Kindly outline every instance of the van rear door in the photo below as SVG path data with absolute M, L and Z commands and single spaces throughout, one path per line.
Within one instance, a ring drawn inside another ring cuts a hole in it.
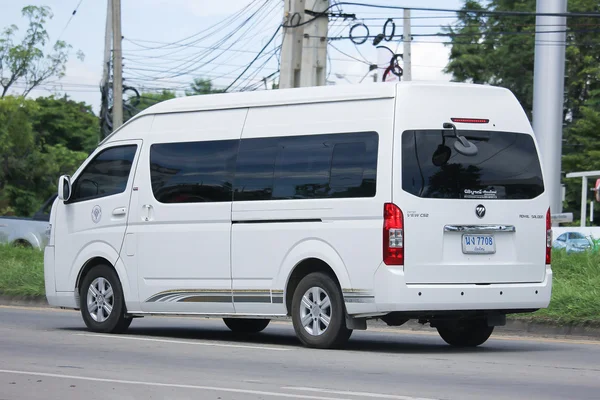
M 480 129 L 458 129 L 457 133 L 477 146 L 477 155 L 464 155 L 458 152 L 455 146 L 457 138 L 452 129 L 444 129 L 440 123 L 439 129 L 425 129 L 407 130 L 396 133 L 395 145 L 402 147 L 395 152 L 394 202 L 402 210 L 404 218 L 404 270 L 407 284 L 476 284 L 542 282 L 545 275 L 547 201 L 544 194 L 544 187 L 541 166 L 532 134 L 507 131 L 485 130 L 484 125 L 479 125 Z

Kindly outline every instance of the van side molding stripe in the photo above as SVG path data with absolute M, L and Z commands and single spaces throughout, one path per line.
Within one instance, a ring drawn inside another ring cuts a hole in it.
M 158 293 L 145 300 L 146 303 L 174 303 L 178 302 L 189 303 L 219 303 L 226 302 L 249 303 L 259 303 L 284 304 L 284 294 L 282 290 L 203 290 L 186 289 L 188 290 L 171 290 Z M 345 302 L 350 303 L 374 303 L 374 296 L 372 292 L 359 289 L 343 289 L 342 294 Z

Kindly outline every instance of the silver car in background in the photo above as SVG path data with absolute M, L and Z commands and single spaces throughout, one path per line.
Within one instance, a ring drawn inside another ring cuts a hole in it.
M 44 249 L 48 242 L 49 223 L 50 213 L 56 194 L 49 198 L 31 218 L 23 217 L 16 217 L 12 216 L 0 217 L 0 244 L 8 244 L 33 248 L 40 250 Z
M 584 252 L 592 249 L 593 247 L 591 240 L 579 232 L 565 232 L 557 237 L 552 246 L 556 249 L 565 249 L 567 253 L 580 252 Z

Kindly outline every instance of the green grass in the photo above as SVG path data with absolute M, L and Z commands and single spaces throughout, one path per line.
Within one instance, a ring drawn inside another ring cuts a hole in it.
M 20 296 L 43 296 L 45 293 L 44 282 L 43 259 L 43 252 L 29 248 L 19 248 L 6 245 L 0 245 L 0 294 Z
M 581 254 L 567 254 L 563 251 L 554 251 L 553 256 L 553 269 L 554 275 L 552 299 L 549 308 L 540 310 L 531 314 L 511 314 L 509 318 L 514 318 L 542 322 L 549 322 L 563 324 L 582 324 L 600 326 L 600 252 L 593 252 Z M 20 296 L 44 296 L 43 253 L 35 250 L 0 245 L 0 294 Z
M 543 322 L 547 321 L 562 324 L 585 324 L 595 326 L 600 326 L 600 252 L 593 252 L 574 254 L 568 254 L 564 251 L 554 251 L 552 257 L 553 280 L 552 297 L 549 307 L 538 311 L 532 314 L 516 315 L 510 315 L 513 318 Z

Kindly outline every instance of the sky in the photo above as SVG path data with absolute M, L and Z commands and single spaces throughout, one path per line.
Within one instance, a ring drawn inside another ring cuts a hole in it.
M 267 43 L 282 21 L 284 0 L 122 0 L 122 24 L 125 85 L 130 85 L 140 91 L 159 91 L 164 88 L 175 90 L 180 96 L 195 77 L 210 79 L 216 87 L 223 88 L 229 86 Z M 73 46 L 64 79 L 44 84 L 42 89 L 31 92 L 32 97 L 45 96 L 55 93 L 66 93 L 70 98 L 91 104 L 97 114 L 100 106 L 99 84 L 101 80 L 107 5 L 106 0 L 0 0 L 0 29 L 12 24 L 19 26 L 18 40 L 26 29 L 26 21 L 21 15 L 21 8 L 27 5 L 50 6 L 54 17 L 45 24 L 52 43 L 59 38 Z M 377 63 L 377 50 L 370 40 L 361 45 L 355 45 L 348 39 L 332 40 L 328 50 L 328 84 L 357 84 L 369 72 L 368 63 Z M 447 81 L 451 78 L 442 71 L 447 62 L 449 50 L 440 37 L 414 37 L 412 48 L 412 80 L 430 80 Z M 402 33 L 402 11 L 351 6 L 342 6 L 343 13 L 355 13 L 357 20 L 330 19 L 329 37 L 347 37 L 352 24 L 361 22 L 368 26 L 371 35 L 381 32 L 385 19 L 393 17 L 398 35 Z M 264 88 L 259 82 L 278 70 L 278 48 L 282 40 L 281 30 L 253 65 L 231 88 L 237 90 L 255 87 Z M 412 11 L 412 34 L 436 33 L 440 31 L 440 26 L 455 23 L 455 14 L 438 12 Z M 368 3 L 400 6 L 456 9 L 461 7 L 462 0 L 364 0 Z M 394 51 L 402 52 L 402 43 L 397 39 L 383 43 Z M 83 61 L 78 60 L 74 53 L 79 50 L 86 56 Z M 242 25 L 243 20 L 255 14 L 247 23 Z M 373 82 L 369 75 L 362 83 Z

